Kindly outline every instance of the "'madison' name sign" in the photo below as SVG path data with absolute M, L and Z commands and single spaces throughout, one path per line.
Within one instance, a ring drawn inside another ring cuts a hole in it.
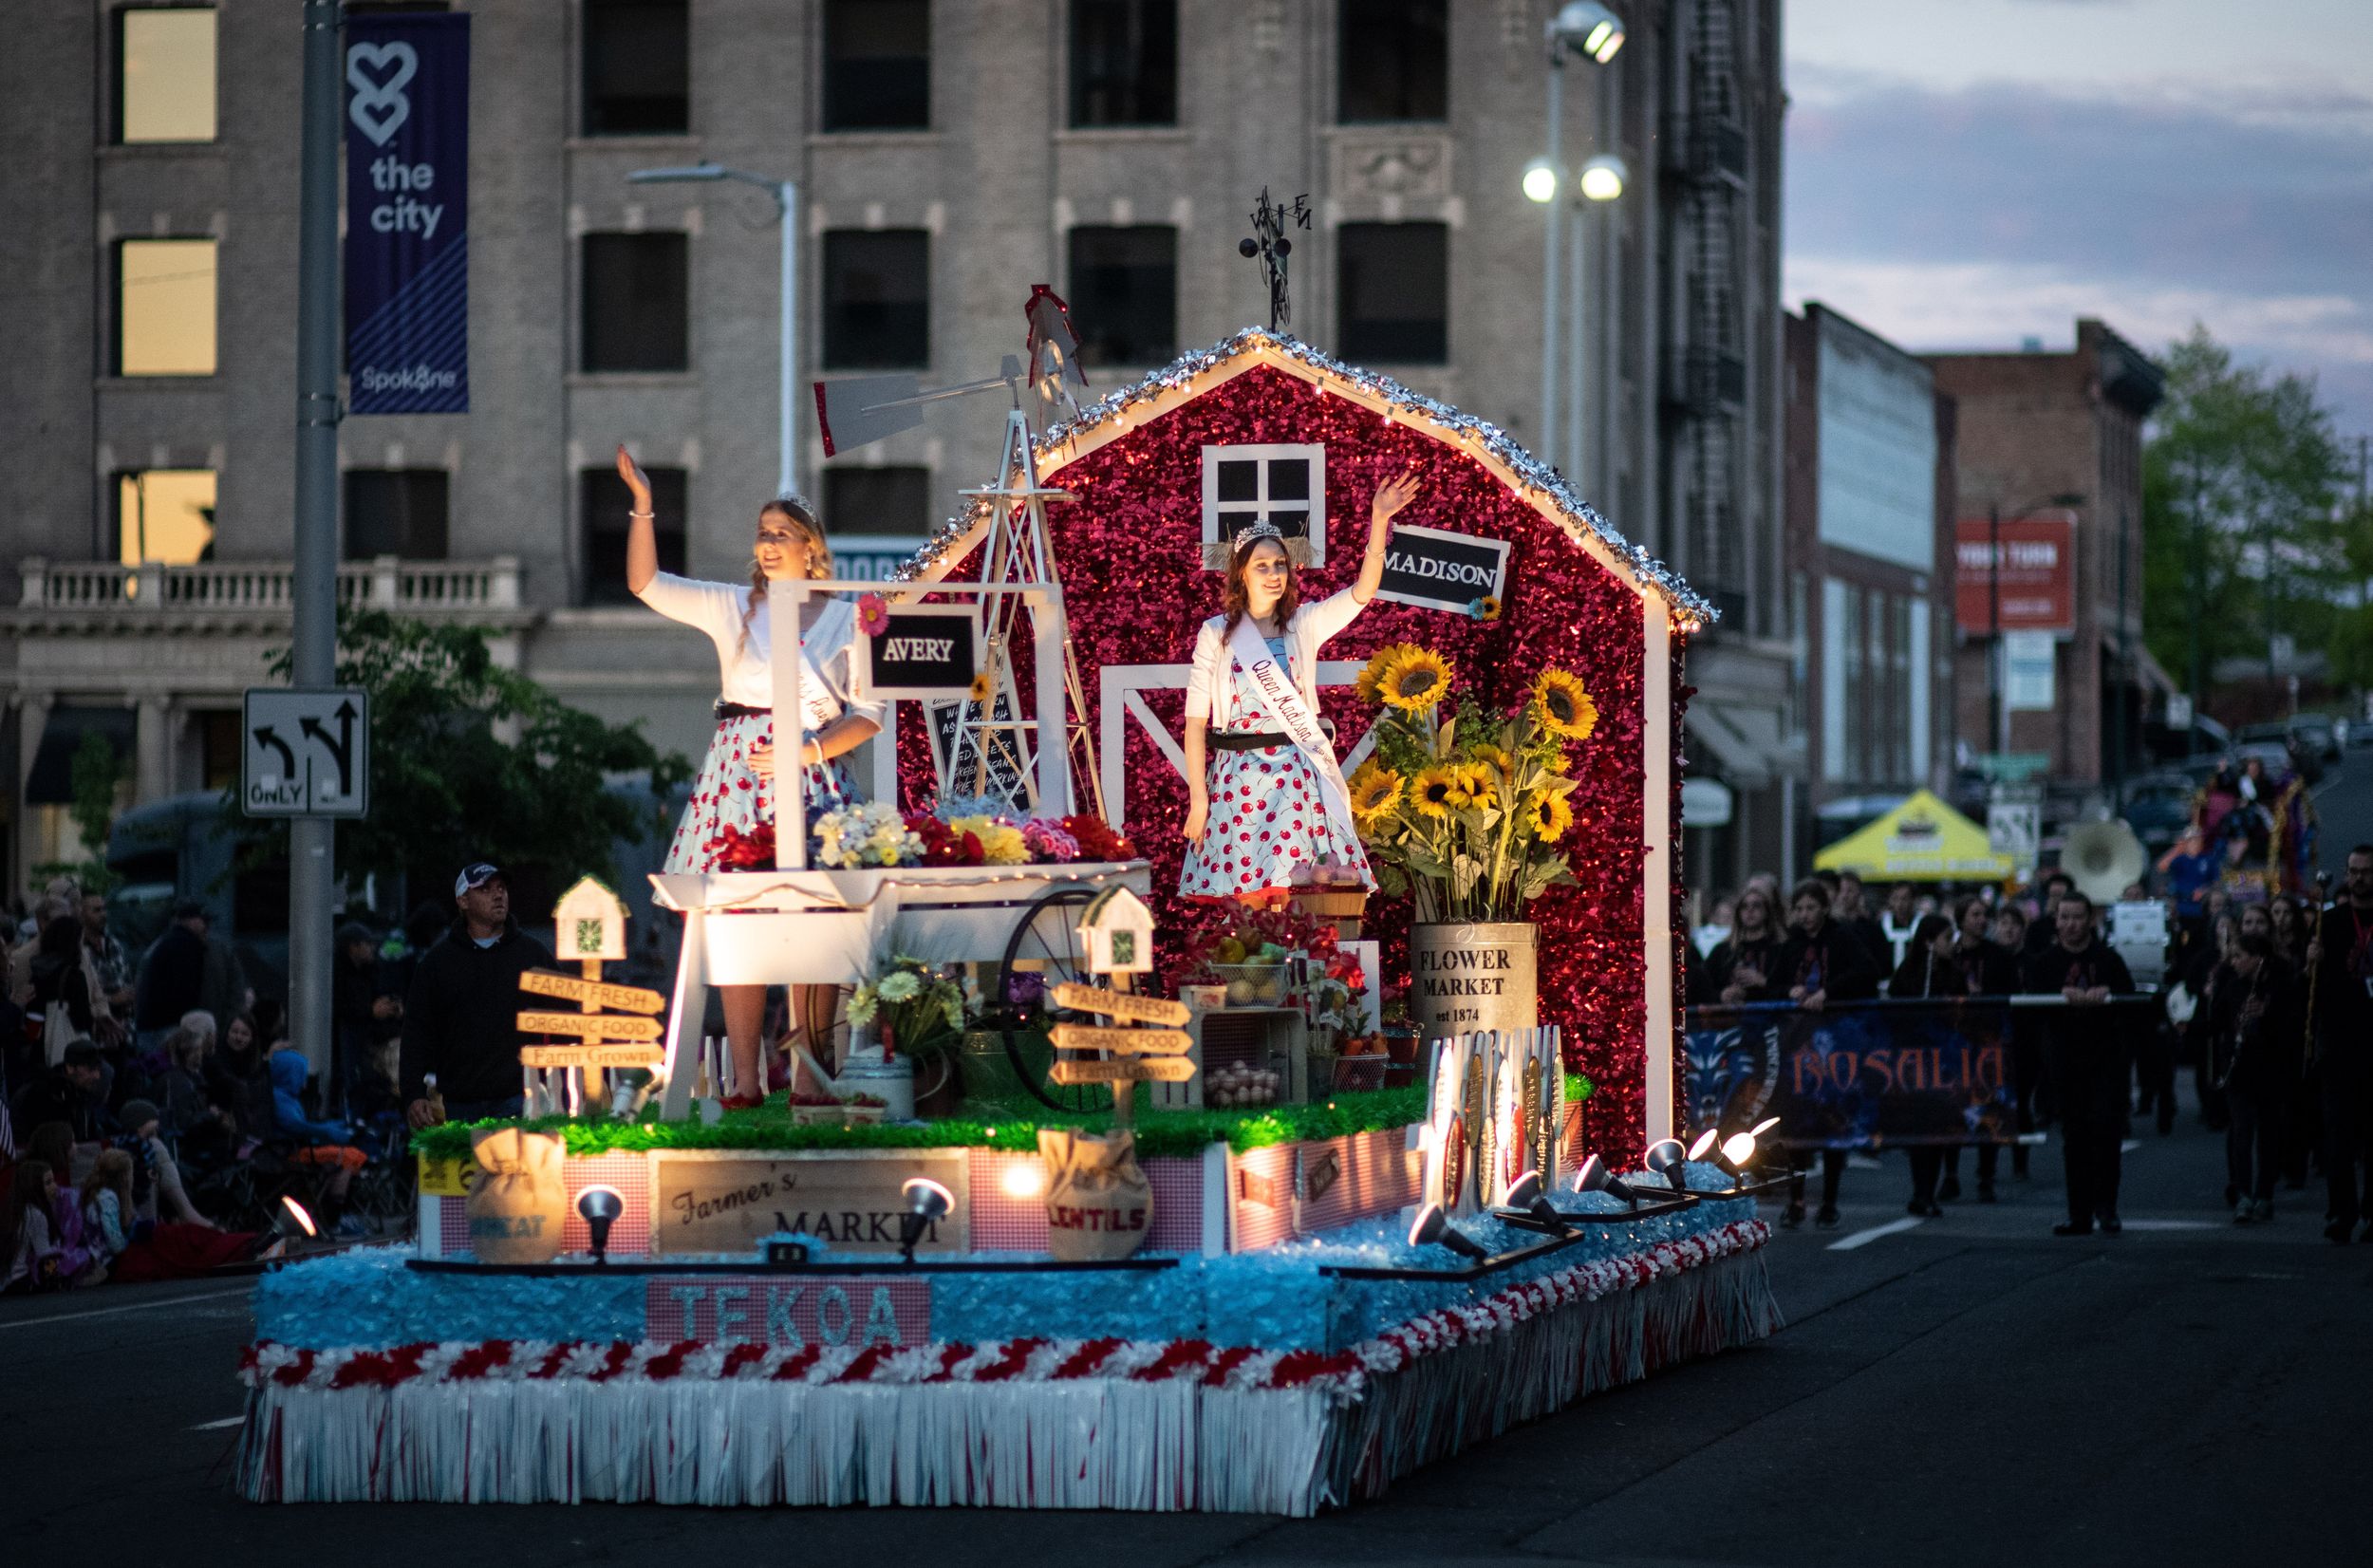
M 1378 598 L 1461 614 L 1472 613 L 1479 601 L 1504 597 L 1509 542 L 1405 524 L 1391 529 Z

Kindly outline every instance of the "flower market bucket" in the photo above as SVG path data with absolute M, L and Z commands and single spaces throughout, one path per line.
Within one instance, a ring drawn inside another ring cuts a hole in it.
M 1416 924 L 1410 928 L 1411 986 L 1408 1005 L 1421 1043 L 1464 1033 L 1525 1030 L 1538 1027 L 1536 927 L 1528 923 Z

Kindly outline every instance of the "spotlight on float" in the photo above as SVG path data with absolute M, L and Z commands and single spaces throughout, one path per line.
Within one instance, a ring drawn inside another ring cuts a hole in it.
M 900 1246 L 902 1257 L 906 1262 L 912 1262 L 916 1246 L 933 1224 L 950 1214 L 954 1197 L 947 1187 L 930 1178 L 915 1177 L 904 1182 L 902 1193 L 907 1206 L 900 1221 Z
M 1756 1134 L 1750 1131 L 1738 1133 L 1724 1141 L 1720 1150 L 1722 1164 L 1732 1172 L 1734 1189 L 1743 1185 L 1747 1170 L 1754 1160 L 1758 1146 Z
M 317 1239 L 319 1235 L 318 1227 L 309 1212 L 292 1197 L 284 1194 L 274 1214 L 273 1226 L 283 1238 L 290 1241 Z
M 1749 1129 L 1749 1135 L 1759 1139 L 1781 1124 L 1779 1117 L 1767 1117 Z
M 624 1211 L 623 1198 L 613 1187 L 597 1185 L 585 1188 L 577 1199 L 576 1209 L 589 1226 L 591 1252 L 596 1264 L 606 1263 L 607 1243 L 611 1227 Z
M 1572 1228 L 1546 1197 L 1542 1173 L 1536 1169 L 1527 1169 L 1520 1174 L 1508 1187 L 1505 1197 L 1506 1206 L 1523 1210 L 1542 1225 L 1567 1231 Z
M 1688 1149 L 1687 1158 L 1691 1161 L 1704 1160 L 1714 1147 L 1719 1134 L 1717 1128 L 1710 1128 L 1700 1134 Z
M 1641 1201 L 1641 1194 L 1611 1172 L 1598 1154 L 1589 1155 L 1576 1179 L 1575 1189 L 1580 1192 L 1601 1191 L 1636 1206 Z
M 1666 1138 L 1651 1146 L 1644 1156 L 1644 1162 L 1648 1169 L 1663 1177 L 1670 1187 L 1676 1192 L 1687 1190 L 1686 1171 L 1687 1150 L 1677 1139 Z
M 1545 159 L 1536 159 L 1526 165 L 1523 175 L 1522 190 L 1527 199 L 1537 204 L 1544 204 L 1553 200 L 1557 193 L 1559 181 L 1555 167 Z
M 1437 1204 L 1429 1204 L 1421 1210 L 1409 1233 L 1408 1240 L 1411 1246 L 1438 1244 L 1459 1255 L 1477 1261 L 1485 1260 L 1488 1255 L 1481 1245 L 1450 1223 L 1443 1208 Z
M 1575 48 L 1601 65 L 1609 63 L 1624 45 L 1626 35 L 1622 22 L 1609 7 L 1595 0 L 1570 0 L 1555 15 L 1549 27 L 1554 40 Z
M 1579 184 L 1581 194 L 1592 202 L 1608 202 L 1620 197 L 1628 183 L 1628 167 L 1620 158 L 1612 154 L 1602 154 L 1589 159 L 1580 170 Z

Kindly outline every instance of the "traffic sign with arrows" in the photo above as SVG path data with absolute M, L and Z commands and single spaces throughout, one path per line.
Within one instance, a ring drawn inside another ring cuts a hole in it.
M 368 812 L 369 737 L 368 695 L 361 689 L 249 688 L 244 697 L 241 798 L 245 814 L 253 817 L 361 817 Z

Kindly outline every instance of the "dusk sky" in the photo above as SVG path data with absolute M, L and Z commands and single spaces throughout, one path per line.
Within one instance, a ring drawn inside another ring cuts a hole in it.
M 2078 314 L 2095 315 L 2154 353 L 2198 321 L 2250 360 L 2315 373 L 2343 437 L 2373 433 L 2373 0 L 1787 0 L 1787 120 L 1784 296 L 1792 307 L 1817 299 L 1911 348 L 2068 347 Z

